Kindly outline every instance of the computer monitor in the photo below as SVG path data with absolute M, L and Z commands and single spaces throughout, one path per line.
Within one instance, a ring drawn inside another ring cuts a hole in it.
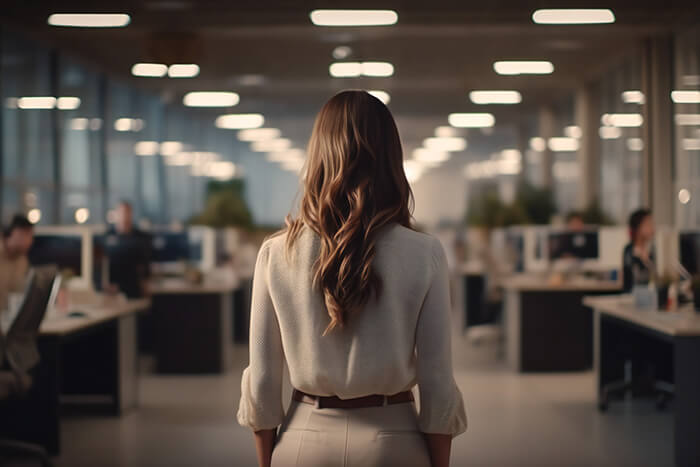
M 182 261 L 190 261 L 194 259 L 191 245 L 187 231 L 181 232 L 154 232 L 152 238 L 152 255 L 151 259 L 153 263 L 174 263 Z
M 36 226 L 35 231 L 34 241 L 28 255 L 29 262 L 32 266 L 55 265 L 62 273 L 70 269 L 72 276 L 70 282 L 71 287 L 86 289 L 93 289 L 93 233 L 86 226 Z
M 700 232 L 681 232 L 679 235 L 679 251 L 680 261 L 683 267 L 692 275 L 700 274 Z
M 584 231 L 580 232 L 568 231 L 550 233 L 548 238 L 549 254 L 550 261 L 554 261 L 564 259 L 577 259 L 581 260 L 592 259 L 597 259 L 599 255 L 598 231 Z
M 505 236 L 505 243 L 510 256 L 510 262 L 513 264 L 514 272 L 524 272 L 525 268 L 524 260 L 525 252 L 525 243 L 524 234 L 521 230 L 511 229 L 507 229 Z

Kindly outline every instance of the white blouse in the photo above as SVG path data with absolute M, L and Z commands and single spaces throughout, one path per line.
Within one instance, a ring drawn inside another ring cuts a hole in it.
M 307 393 L 324 396 L 335 395 L 344 399 L 374 394 L 389 395 L 409 390 L 417 383 L 420 396 L 419 427 L 422 432 L 458 435 L 466 430 L 466 416 L 461 394 L 454 380 L 451 357 L 449 279 L 446 257 L 441 244 L 433 237 L 393 223 L 378 236 L 373 266 L 383 282 L 379 298 L 372 296 L 362 311 L 351 314 L 346 325 L 321 336 L 330 321 L 320 290 L 312 286 L 314 260 L 318 257 L 320 238 L 308 228 L 303 229 L 289 254 L 285 256 L 285 234 L 265 240 L 259 252 L 254 273 L 250 328 L 250 364 L 243 372 L 242 393 L 237 416 L 239 423 L 256 431 L 276 427 L 283 421 L 282 386 L 284 363 L 288 365 L 291 383 L 296 388 Z

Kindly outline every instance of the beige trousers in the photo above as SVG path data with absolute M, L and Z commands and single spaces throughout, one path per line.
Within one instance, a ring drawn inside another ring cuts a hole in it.
M 430 467 L 430 460 L 424 436 L 418 429 L 416 409 L 413 402 L 366 408 L 344 409 L 317 408 L 313 405 L 292 401 L 284 423 L 280 429 L 272 458 L 272 467 Z

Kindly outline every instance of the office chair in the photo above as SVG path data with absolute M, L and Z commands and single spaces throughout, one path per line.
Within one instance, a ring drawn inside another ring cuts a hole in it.
M 47 309 L 52 305 L 57 294 L 60 281 L 56 267 L 42 267 L 30 271 L 24 296 L 19 311 L 6 336 L 0 335 L 0 402 L 12 403 L 11 399 L 24 396 L 31 389 L 33 382 L 30 372 L 39 362 L 40 357 L 37 346 L 39 327 Z M 32 459 L 37 461 L 44 467 L 50 467 L 52 464 L 46 451 L 40 446 L 13 440 L 0 440 L 0 464 L 11 459 Z

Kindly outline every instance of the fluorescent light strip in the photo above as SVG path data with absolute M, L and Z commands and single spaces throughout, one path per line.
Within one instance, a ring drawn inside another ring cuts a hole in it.
M 599 128 L 599 135 L 601 139 L 616 139 L 620 137 L 622 133 L 621 129 L 619 127 L 607 126 L 603 126 Z
M 182 151 L 183 147 L 182 143 L 178 141 L 165 141 L 160 144 L 160 154 L 164 156 L 172 156 Z
M 284 151 L 291 148 L 292 145 L 290 140 L 286 138 L 278 138 L 269 140 L 255 141 L 251 143 L 251 150 L 257 152 L 277 152 Z
M 17 107 L 20 109 L 53 109 L 56 104 L 56 98 L 51 96 L 36 96 L 34 97 L 20 97 L 17 101 Z
M 681 104 L 689 103 L 693 104 L 700 103 L 700 91 L 694 90 L 675 90 L 671 92 L 671 98 L 674 103 Z
M 198 65 L 194 64 L 172 64 L 168 69 L 167 73 L 170 78 L 190 78 L 195 77 L 199 75 L 200 69 Z
M 425 148 L 419 148 L 414 150 L 412 154 L 414 160 L 429 165 L 436 165 L 446 161 L 451 157 L 448 151 L 433 150 Z
M 218 128 L 231 129 L 245 129 L 258 128 L 262 127 L 265 121 L 263 115 L 259 114 L 224 114 L 226 115 L 221 115 L 216 119 L 215 123 Z
M 237 136 L 240 141 L 250 142 L 257 141 L 261 141 L 279 138 L 281 134 L 281 130 L 274 128 L 256 128 L 252 129 L 245 129 L 238 132 Z
M 529 140 L 529 145 L 532 150 L 536 152 L 544 152 L 547 148 L 547 144 L 545 139 L 541 137 L 534 137 Z
M 494 71 L 499 74 L 504 75 L 536 74 L 550 74 L 554 71 L 554 67 L 552 63 L 548 61 L 498 61 L 493 64 Z
M 166 75 L 168 71 L 168 67 L 164 64 L 156 63 L 137 63 L 132 66 L 131 71 L 132 75 L 142 77 L 162 77 Z
M 459 137 L 431 137 L 425 139 L 423 142 L 424 147 L 429 150 L 438 151 L 456 152 L 463 151 L 467 148 L 467 142 L 465 138 Z
M 591 24 L 609 24 L 615 22 L 615 17 L 613 13 L 610 9 L 541 9 L 535 11 L 532 16 L 532 20 L 537 24 L 568 24 L 572 25 Z
M 475 104 L 517 104 L 521 102 L 522 98 L 520 92 L 513 90 L 495 90 L 491 91 L 473 91 L 469 93 L 470 100 Z
M 120 27 L 126 27 L 130 22 L 130 16 L 126 14 L 52 14 L 47 18 L 47 23 L 52 26 L 67 27 L 107 28 Z
M 700 126 L 700 114 L 675 114 L 675 121 L 676 125 L 681 126 L 692 126 L 696 125 Z
M 644 120 L 642 115 L 637 113 L 619 113 L 617 114 L 603 114 L 601 118 L 601 122 L 604 126 L 627 127 L 638 127 L 642 126 Z
M 390 102 L 390 95 L 386 91 L 378 90 L 369 90 L 367 92 L 378 99 L 383 103 L 386 105 Z
M 493 127 L 495 124 L 495 117 L 489 113 L 453 113 L 448 116 L 448 121 L 451 126 L 461 128 L 484 128 Z
M 139 156 L 153 156 L 157 154 L 159 149 L 159 143 L 155 141 L 138 141 L 134 146 L 134 153 Z
M 638 152 L 643 150 L 644 148 L 644 143 L 643 139 L 639 138 L 628 138 L 626 142 L 627 147 L 629 151 Z
M 392 10 L 314 10 L 309 15 L 313 24 L 319 26 L 369 26 L 392 25 L 397 23 L 398 19 L 398 14 Z
M 190 107 L 229 107 L 237 105 L 240 101 L 240 98 L 238 94 L 234 92 L 220 92 L 215 91 L 211 92 L 188 92 L 183 98 L 183 105 Z
M 580 127 L 576 125 L 571 125 L 564 128 L 564 135 L 568 137 L 573 138 L 580 139 L 582 136 L 582 131 Z
M 79 108 L 81 103 L 81 99 L 77 97 L 59 97 L 56 102 L 56 107 L 61 110 L 73 110 Z
M 548 139 L 548 146 L 551 151 L 556 152 L 562 152 L 577 151 L 579 148 L 579 142 L 576 138 L 560 137 L 554 137 Z
M 623 92 L 621 96 L 624 103 L 637 104 L 645 104 L 645 96 L 641 91 L 637 90 L 629 90 Z
M 330 64 L 329 68 L 329 72 L 332 77 L 341 78 L 345 78 L 365 76 L 372 77 L 388 77 L 393 75 L 394 71 L 394 67 L 391 63 L 385 62 L 338 62 Z
M 700 138 L 684 138 L 682 141 L 682 146 L 684 150 L 689 151 L 700 151 Z

